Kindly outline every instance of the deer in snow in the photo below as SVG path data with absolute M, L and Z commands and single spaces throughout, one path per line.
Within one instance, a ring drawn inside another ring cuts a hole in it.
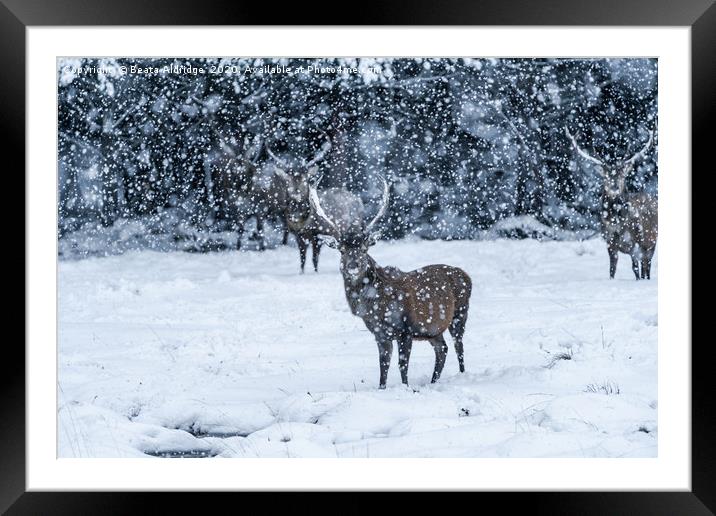
M 622 158 L 607 164 L 604 160 L 593 156 L 582 149 L 566 126 L 565 131 L 572 145 L 580 156 L 596 165 L 596 169 L 603 179 L 603 188 L 601 198 L 601 233 L 606 242 L 610 261 L 609 276 L 613 279 L 615 275 L 619 252 L 631 255 L 632 269 L 636 279 L 650 279 L 651 261 L 656 247 L 658 224 L 658 209 L 656 197 L 646 192 L 628 193 L 625 189 L 625 177 L 633 170 L 635 163 L 645 155 L 653 141 L 653 132 L 650 131 L 648 140 L 641 150 L 628 158 Z
M 287 200 L 285 210 L 285 218 L 288 230 L 294 235 L 298 246 L 300 259 L 300 271 L 304 272 L 308 246 L 310 244 L 312 248 L 312 260 L 314 269 L 317 273 L 322 240 L 318 237 L 325 232 L 320 221 L 312 213 L 309 201 L 309 182 L 316 177 L 317 165 L 326 155 L 332 147 L 331 139 L 324 133 L 326 140 L 316 154 L 309 160 L 303 159 L 291 161 L 277 157 L 267 145 L 267 151 L 277 165 L 275 171 L 287 184 Z M 342 188 L 334 188 L 321 192 L 326 210 L 332 215 L 339 225 L 349 226 L 359 220 L 363 220 L 363 206 L 361 200 L 355 195 Z
M 323 238 L 330 247 L 338 249 L 341 255 L 340 268 L 343 279 L 346 299 L 352 313 L 361 318 L 376 340 L 378 346 L 380 371 L 379 388 L 385 389 L 393 347 L 393 340 L 397 340 L 399 356 L 398 362 L 402 383 L 408 385 L 408 366 L 413 340 L 428 340 L 435 352 L 435 364 L 431 382 L 439 380 L 446 359 L 447 347 L 443 334 L 447 329 L 453 338 L 460 372 L 464 372 L 463 337 L 467 318 L 472 285 L 469 275 L 459 268 L 440 264 L 427 266 L 406 273 L 394 267 L 380 267 L 367 251 L 381 237 L 375 226 L 386 212 L 389 198 L 389 188 L 384 178 L 382 201 L 377 214 L 367 225 L 357 224 L 345 230 L 333 221 L 323 208 L 316 187 L 320 179 L 309 186 L 309 198 L 313 213 L 320 220 L 325 231 Z
M 222 210 L 231 220 L 238 234 L 237 249 L 241 249 L 241 241 L 246 222 L 253 216 L 256 220 L 256 236 L 259 250 L 263 251 L 265 247 L 263 228 L 265 219 L 269 217 L 280 218 L 284 223 L 283 243 L 286 243 L 288 235 L 288 225 L 285 220 L 285 212 L 287 201 L 287 186 L 283 177 L 257 168 L 256 163 L 261 150 L 262 142 L 258 138 L 251 144 L 244 142 L 245 152 L 239 152 L 223 140 L 218 133 L 222 154 L 214 162 L 212 168 L 213 194 Z

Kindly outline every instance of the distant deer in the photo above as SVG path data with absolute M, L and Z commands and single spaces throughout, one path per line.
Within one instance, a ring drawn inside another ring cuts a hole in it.
M 580 156 L 596 165 L 597 170 L 603 179 L 603 190 L 601 198 L 601 232 L 606 241 L 610 262 L 609 275 L 613 279 L 615 275 L 619 252 L 630 255 L 635 279 L 650 279 L 651 262 L 656 246 L 658 227 L 658 209 L 656 197 L 646 192 L 627 193 L 625 189 L 625 179 L 639 159 L 643 158 L 653 141 L 653 132 L 649 132 L 649 139 L 640 151 L 628 158 L 619 159 L 609 165 L 602 159 L 596 158 L 582 149 L 565 126 L 565 133 Z
M 332 146 L 330 139 L 326 136 L 326 140 L 316 154 L 309 160 L 295 160 L 291 162 L 275 155 L 267 145 L 267 151 L 279 167 L 274 171 L 283 178 L 287 185 L 287 199 L 285 211 L 285 217 L 288 229 L 295 237 L 299 249 L 301 274 L 304 272 L 308 245 L 312 246 L 312 260 L 314 269 L 317 273 L 321 245 L 320 234 L 325 233 L 320 221 L 313 215 L 309 201 L 309 181 L 316 178 L 316 164 L 323 159 Z M 346 190 L 338 188 L 332 188 L 321 193 L 326 210 L 340 224 L 348 226 L 363 218 L 363 205 L 359 198 Z
M 287 202 L 287 184 L 282 176 L 263 170 L 259 172 L 255 164 L 261 150 L 262 143 L 259 139 L 252 144 L 244 141 L 244 152 L 240 153 L 227 143 L 217 133 L 223 154 L 214 162 L 212 178 L 214 195 L 225 214 L 230 218 L 234 227 L 238 234 L 237 249 L 241 249 L 241 241 L 246 222 L 253 216 L 256 220 L 256 236 L 259 250 L 265 250 L 264 227 L 264 220 L 269 217 L 280 218 L 284 223 L 283 244 L 287 243 L 288 225 L 285 220 L 285 214 Z
M 394 340 L 398 341 L 399 367 L 403 384 L 408 384 L 408 366 L 413 340 L 428 340 L 433 347 L 435 355 L 435 364 L 431 382 L 439 380 L 446 359 L 447 347 L 443 334 L 447 329 L 453 338 L 460 372 L 464 372 L 463 338 L 471 293 L 471 279 L 462 269 L 446 265 L 430 265 L 406 273 L 394 267 L 380 267 L 367 251 L 380 238 L 374 227 L 386 212 L 389 196 L 388 184 L 383 180 L 383 197 L 378 213 L 367 226 L 353 224 L 347 232 L 333 221 L 323 208 L 315 185 L 309 186 L 309 197 L 313 212 L 327 230 L 325 240 L 328 246 L 339 249 L 341 256 L 340 269 L 343 279 L 346 298 L 352 314 L 361 317 L 378 344 L 380 372 L 379 389 L 385 389 Z

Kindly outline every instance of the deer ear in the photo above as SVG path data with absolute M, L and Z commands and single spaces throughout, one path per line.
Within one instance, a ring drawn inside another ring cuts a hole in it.
M 320 235 L 319 238 L 320 242 L 325 244 L 331 248 L 336 249 L 339 247 L 338 241 L 332 236 L 326 235 Z

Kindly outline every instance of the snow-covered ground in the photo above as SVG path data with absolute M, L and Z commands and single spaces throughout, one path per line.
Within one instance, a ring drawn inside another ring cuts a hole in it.
M 135 251 L 118 256 L 59 262 L 59 456 L 67 457 L 206 456 L 239 457 L 650 457 L 657 455 L 657 281 L 634 281 L 627 255 L 621 255 L 616 280 L 608 280 L 608 260 L 604 242 L 596 238 L 582 243 L 526 240 L 381 242 L 370 251 L 378 263 L 407 270 L 431 263 L 447 263 L 464 268 L 474 281 L 465 339 L 466 374 L 459 374 L 452 342 L 441 380 L 429 384 L 435 355 L 427 342 L 415 341 L 410 362 L 411 389 L 402 386 L 394 352 L 387 390 L 379 391 L 377 346 L 361 320 L 351 315 L 343 294 L 337 251 L 323 249 L 319 273 L 298 274 L 298 251 L 290 246 L 261 252 L 194 253 Z M 656 256 L 651 271 L 656 278 L 658 267 Z

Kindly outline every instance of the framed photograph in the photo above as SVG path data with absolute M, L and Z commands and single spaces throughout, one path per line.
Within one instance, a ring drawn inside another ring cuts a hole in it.
M 712 111 L 714 7 L 707 1 L 654 8 L 636 0 L 602 8 L 552 4 L 550 11 L 520 2 L 481 3 L 480 7 L 418 5 L 387 17 L 361 12 L 353 25 L 254 6 L 201 9 L 192 2 L 153 5 L 100 3 L 97 11 L 5 1 L 2 10 L 6 142 L 25 142 L 26 240 L 26 343 L 14 350 L 25 369 L 5 380 L 10 424 L 3 431 L 3 508 L 22 515 L 70 506 L 92 512 L 112 499 L 120 513 L 134 503 L 127 493 L 84 496 L 79 491 L 530 491 L 526 504 L 557 512 L 711 513 L 713 456 L 705 357 L 691 345 L 691 170 L 705 157 L 705 129 Z

